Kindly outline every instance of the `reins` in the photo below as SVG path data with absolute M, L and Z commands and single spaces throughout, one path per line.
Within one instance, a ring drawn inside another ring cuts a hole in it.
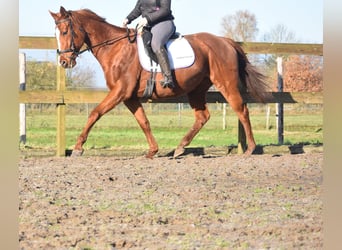
M 119 41 L 123 39 L 127 38 L 130 43 L 134 43 L 136 41 L 137 35 L 137 29 L 134 29 L 132 36 L 131 34 L 131 30 L 128 28 L 126 28 L 126 34 L 117 38 L 110 39 L 95 45 L 88 47 L 87 48 L 82 50 L 78 52 L 77 51 L 77 55 L 84 53 L 85 51 L 89 51 L 96 47 L 109 45 Z M 132 37 L 134 38 L 131 38 Z
M 130 32 L 131 31 L 127 26 L 126 29 L 128 41 L 131 43 L 134 43 L 136 41 L 137 37 L 138 29 L 137 30 L 138 25 L 139 24 L 137 24 L 133 32 L 133 39 L 129 38 L 131 37 Z

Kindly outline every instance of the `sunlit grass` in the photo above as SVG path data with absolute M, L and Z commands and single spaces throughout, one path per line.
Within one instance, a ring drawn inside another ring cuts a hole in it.
M 93 128 L 84 147 L 85 149 L 94 148 L 100 148 L 147 149 L 148 147 L 145 136 L 141 130 L 134 117 L 127 111 L 124 110 L 119 112 L 113 111 L 102 117 Z M 146 112 L 151 124 L 153 133 L 161 149 L 174 149 L 187 132 L 192 126 L 194 120 L 192 110 L 170 111 L 156 111 Z M 296 144 L 301 143 L 308 144 L 323 143 L 323 120 L 322 111 L 308 112 L 302 112 L 286 111 L 284 121 L 284 142 L 287 144 Z M 226 120 L 227 127 L 223 129 L 223 122 L 222 111 L 213 109 L 211 112 L 211 118 L 208 122 L 194 139 L 190 146 L 195 147 L 221 146 L 236 145 L 238 136 L 238 122 L 237 117 L 234 112 L 228 109 Z M 27 146 L 34 148 L 54 148 L 56 143 L 56 126 L 57 122 L 56 115 L 50 112 L 49 114 L 37 112 L 32 112 L 27 114 Z M 270 117 L 268 122 L 269 128 L 266 128 L 266 115 L 263 109 L 258 108 L 256 109 L 250 108 L 250 117 L 256 142 L 260 145 L 278 144 L 278 138 L 276 124 L 276 118 L 274 114 Z M 71 149 L 87 120 L 87 114 L 68 114 L 66 118 L 66 138 L 67 148 Z

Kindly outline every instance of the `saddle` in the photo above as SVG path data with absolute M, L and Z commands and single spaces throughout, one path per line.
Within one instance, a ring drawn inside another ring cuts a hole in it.
M 195 59 L 195 55 L 193 50 L 191 46 L 184 36 L 178 33 L 175 33 L 166 44 L 171 69 L 176 69 L 190 67 L 194 63 Z M 161 72 L 161 70 L 154 55 L 146 37 L 144 37 L 146 33 L 144 31 L 143 35 L 137 35 L 137 42 L 140 62 L 144 70 L 150 71 L 151 68 L 157 71 L 157 72 Z
M 144 31 L 142 34 L 137 36 L 137 41 L 138 51 L 140 63 L 145 71 L 150 71 L 150 77 L 147 83 L 144 93 L 143 98 L 150 98 L 154 90 L 156 79 L 156 73 L 161 72 L 161 69 L 153 52 L 150 43 L 151 43 L 152 35 L 149 31 Z M 168 56 L 170 64 L 170 69 L 177 69 L 189 67 L 194 63 L 195 59 L 195 55 L 193 50 L 190 44 L 186 39 L 186 38 L 178 33 L 175 33 L 170 39 L 165 46 L 168 52 Z

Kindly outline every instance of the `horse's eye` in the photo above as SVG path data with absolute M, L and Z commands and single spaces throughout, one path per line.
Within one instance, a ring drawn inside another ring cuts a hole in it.
M 65 31 L 63 32 L 62 33 L 63 36 L 67 35 L 68 31 Z

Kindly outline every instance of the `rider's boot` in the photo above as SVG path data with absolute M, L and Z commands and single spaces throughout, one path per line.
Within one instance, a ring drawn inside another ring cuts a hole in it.
M 168 57 L 167 52 L 165 47 L 161 47 L 158 51 L 155 52 L 159 64 L 161 68 L 162 74 L 163 72 L 164 79 L 160 81 L 160 85 L 161 84 L 163 88 L 167 88 L 165 87 L 171 88 L 171 89 L 175 87 L 172 77 L 169 60 Z

